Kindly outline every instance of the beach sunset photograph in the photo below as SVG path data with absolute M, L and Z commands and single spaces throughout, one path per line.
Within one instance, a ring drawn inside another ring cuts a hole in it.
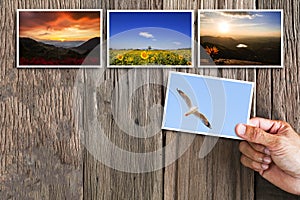
M 86 10 L 29 10 L 19 9 L 17 17 L 17 67 L 61 67 L 92 66 L 96 67 L 100 65 L 101 58 L 100 54 L 101 48 L 101 22 L 102 14 L 100 9 Z
M 200 67 L 208 65 L 210 59 L 213 61 L 212 65 L 222 66 L 227 67 L 231 66 L 236 67 L 240 66 L 243 67 L 282 67 L 283 63 L 282 54 L 283 56 L 282 31 L 282 10 L 203 10 L 199 10 L 199 20 L 200 62 Z M 211 58 L 209 59 L 200 56 L 206 53 Z
M 192 42 L 193 34 L 193 30 L 192 26 L 193 20 L 193 11 L 118 11 L 112 10 L 108 12 L 108 50 L 108 61 L 109 67 L 148 67 L 177 66 L 192 67 L 193 61 L 193 46 Z

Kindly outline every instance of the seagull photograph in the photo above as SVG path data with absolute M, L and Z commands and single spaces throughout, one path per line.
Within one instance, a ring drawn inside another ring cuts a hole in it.
M 188 96 L 181 90 L 177 88 L 178 89 L 176 89 L 179 94 L 185 102 L 189 109 L 184 115 L 186 116 L 193 115 L 197 117 L 202 121 L 205 126 L 211 129 L 211 125 L 210 123 L 204 114 L 203 114 L 198 111 L 198 107 L 194 106 L 193 106 L 192 102 Z
M 247 124 L 250 116 L 254 84 L 253 82 L 199 75 L 195 74 L 170 71 L 168 79 L 162 124 L 162 129 L 166 130 L 182 132 L 193 134 L 197 134 L 235 139 L 241 139 L 234 132 L 236 124 L 241 123 Z

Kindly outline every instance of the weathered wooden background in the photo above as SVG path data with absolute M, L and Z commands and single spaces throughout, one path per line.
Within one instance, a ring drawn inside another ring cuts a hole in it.
M 185 1 L 175 0 L 106 0 L 0 0 L 0 7 L 0 140 L 0 199 L 168 199 L 281 199 L 300 199 L 300 198 L 286 193 L 273 186 L 252 171 L 243 167 L 239 161 L 238 140 L 219 139 L 213 150 L 202 160 L 198 156 L 204 137 L 196 136 L 191 146 L 176 162 L 160 170 L 146 173 L 125 173 L 110 168 L 95 159 L 80 142 L 79 134 L 76 128 L 76 121 L 72 111 L 74 94 L 73 89 L 77 73 L 87 74 L 76 69 L 15 69 L 16 8 L 75 8 L 79 9 L 94 8 L 102 8 L 104 12 L 104 40 L 106 36 L 106 9 L 195 9 L 280 9 L 284 9 L 284 69 L 224 69 L 220 70 L 200 69 L 183 69 L 179 71 L 245 80 L 256 81 L 256 95 L 254 99 L 253 113 L 263 117 L 286 120 L 293 125 L 298 132 L 300 131 L 300 103 L 299 27 L 300 3 L 296 0 L 189 0 Z M 118 79 L 129 71 L 124 69 L 108 69 L 104 75 L 105 82 L 97 93 L 106 100 L 99 103 L 100 107 L 99 119 L 106 130 L 106 135 L 110 140 L 121 148 L 134 152 L 154 151 L 176 139 L 178 147 L 189 135 L 167 131 L 162 131 L 148 139 L 137 139 L 128 135 L 118 128 L 111 113 L 111 104 L 119 108 L 123 103 L 117 100 L 112 103 L 110 89 L 118 84 Z M 165 89 L 162 85 L 166 82 L 169 69 L 142 69 L 142 77 L 133 74 L 122 88 L 123 92 L 132 87 L 137 79 L 155 77 L 158 84 L 141 87 L 134 96 L 131 102 L 129 117 L 141 124 L 146 124 L 148 112 L 153 104 L 164 104 Z M 197 17 L 195 17 L 195 27 L 197 27 Z M 162 154 L 162 163 L 166 158 Z M 121 95 L 122 91 L 116 94 Z

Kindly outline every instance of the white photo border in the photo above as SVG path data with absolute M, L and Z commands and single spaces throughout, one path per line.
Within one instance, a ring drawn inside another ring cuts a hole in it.
M 210 136 L 226 138 L 230 139 L 234 139 L 243 140 L 243 139 L 237 136 L 224 135 L 220 134 L 204 132 L 194 131 L 182 129 L 178 128 L 180 129 L 165 126 L 166 118 L 166 113 L 168 105 L 168 99 L 170 90 L 171 76 L 174 74 L 199 78 L 209 79 L 222 81 L 235 82 L 240 83 L 247 84 L 251 85 L 251 92 L 249 101 L 247 117 L 247 122 L 245 123 L 249 124 L 250 116 L 251 111 L 254 92 L 255 84 L 255 82 L 244 81 L 242 80 L 230 79 L 217 77 L 202 75 L 188 73 L 180 72 L 170 71 L 168 77 L 168 81 L 167 85 L 165 102 L 164 107 L 163 117 L 161 129 L 163 130 L 167 130 L 180 132 L 189 133 L 200 135 Z
M 152 68 L 163 68 L 161 69 L 167 68 L 171 69 L 178 68 L 193 68 L 197 66 L 196 59 L 195 49 L 197 45 L 195 45 L 196 41 L 194 40 L 195 34 L 194 22 L 195 16 L 194 10 L 107 10 L 107 18 L 106 16 L 107 22 L 107 49 L 106 62 L 107 68 L 141 68 L 145 69 Z M 122 12 L 126 13 L 130 12 L 143 13 L 141 12 L 158 13 L 170 13 L 174 12 L 181 13 L 191 13 L 191 22 L 190 20 L 191 26 L 191 48 L 192 64 L 190 65 L 110 65 L 110 61 L 109 57 L 110 53 L 109 47 L 110 31 L 109 32 L 110 26 L 110 13 L 114 13 L 115 12 Z
M 53 68 L 62 69 L 66 68 L 67 69 L 88 68 L 94 69 L 103 67 L 103 9 L 17 9 L 17 13 L 16 18 L 17 16 L 16 23 L 16 67 L 19 68 L 29 68 L 48 69 Z M 100 45 L 99 43 L 100 49 L 100 53 L 99 57 L 100 61 L 100 65 L 20 65 L 19 60 L 20 62 L 19 53 L 20 55 L 19 48 L 19 38 L 20 40 L 19 33 L 20 29 L 19 31 L 20 26 L 19 21 L 19 16 L 20 12 L 27 12 L 25 11 L 32 12 L 75 12 L 100 12 L 100 31 L 99 29 L 100 37 Z
M 262 68 L 266 69 L 279 68 L 284 68 L 284 41 L 283 43 L 284 35 L 284 31 L 283 27 L 284 19 L 284 14 L 283 9 L 198 9 L 198 23 L 197 27 L 198 33 L 197 39 L 198 37 L 198 45 L 197 49 L 198 53 L 197 55 L 198 59 L 198 68 L 226 68 L 230 69 L 237 68 L 244 68 L 242 69 L 251 68 Z M 200 13 L 202 12 L 258 12 L 256 13 L 263 12 L 280 12 L 281 16 L 281 30 L 280 28 L 281 34 L 281 39 L 280 37 L 281 45 L 280 49 L 281 53 L 281 58 L 280 56 L 281 61 L 280 65 L 205 65 L 201 64 L 201 54 L 200 50 L 201 46 L 200 41 L 200 30 L 201 32 L 200 25 Z

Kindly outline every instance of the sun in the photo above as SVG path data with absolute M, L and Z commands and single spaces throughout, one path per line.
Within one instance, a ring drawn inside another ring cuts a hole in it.
M 62 38 L 61 37 L 60 42 L 64 42 L 65 40 L 66 39 Z
M 224 22 L 220 22 L 218 26 L 219 32 L 224 33 L 230 32 L 229 31 L 230 27 L 228 23 L 223 21 Z

